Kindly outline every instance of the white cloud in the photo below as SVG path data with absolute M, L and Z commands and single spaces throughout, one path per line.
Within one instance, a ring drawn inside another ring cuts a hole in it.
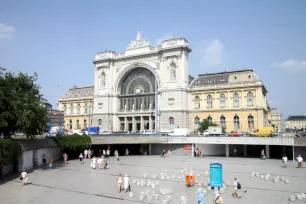
M 292 72 L 301 72 L 306 71 L 306 61 L 290 60 L 286 60 L 286 61 L 279 63 L 274 63 L 270 66 L 272 67 L 276 67 L 281 68 L 287 71 Z
M 11 26 L 7 25 L 3 23 L 0 23 L 0 39 L 9 39 L 13 38 L 15 32 L 15 28 Z
M 155 40 L 155 45 L 161 45 L 163 40 L 165 40 L 169 39 L 174 38 L 173 34 L 169 33 L 167 33 L 165 34 L 159 38 Z
M 204 51 L 204 55 L 202 56 L 202 60 L 205 65 L 209 66 L 213 66 L 222 64 L 223 61 L 222 56 L 223 58 L 224 47 L 222 43 L 222 42 L 217 39 L 214 39 L 209 45 L 205 47 Z

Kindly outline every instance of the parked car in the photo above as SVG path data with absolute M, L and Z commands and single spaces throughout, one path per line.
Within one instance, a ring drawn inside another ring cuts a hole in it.
M 146 134 L 154 134 L 154 130 L 145 130 L 141 133 Z
M 230 133 L 229 132 L 228 137 L 242 137 L 243 135 L 243 133 L 239 132 L 233 132 L 235 133 Z
M 298 137 L 302 137 L 303 136 L 303 132 L 300 131 L 296 133 L 295 136 Z
M 304 133 L 303 131 L 303 136 L 306 136 L 306 130 Z
M 218 126 L 209 126 L 208 129 L 208 134 L 211 135 L 221 135 L 222 133 L 222 127 Z

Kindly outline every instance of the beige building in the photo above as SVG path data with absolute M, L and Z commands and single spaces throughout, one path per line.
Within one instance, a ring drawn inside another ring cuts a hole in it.
M 289 116 L 285 123 L 286 127 L 287 128 L 300 130 L 298 129 L 306 129 L 306 116 L 301 115 L 299 116 Z
M 190 86 L 190 114 L 191 116 L 190 123 L 191 130 L 196 130 L 200 125 L 200 123 L 204 118 L 223 127 L 226 132 L 237 131 L 244 131 L 253 130 L 258 128 L 270 126 L 269 113 L 271 111 L 266 98 L 267 91 L 263 83 L 255 73 L 250 69 L 244 69 L 246 70 L 231 71 L 208 74 L 201 74 L 193 80 Z
M 272 107 L 271 114 L 271 122 L 274 127 L 275 127 L 275 131 L 278 131 L 282 129 L 281 124 L 281 115 L 279 111 L 277 109 L 273 108 Z
M 77 129 L 84 129 L 89 126 L 91 126 L 92 116 L 93 103 L 93 99 L 94 87 L 92 86 L 90 87 L 85 87 L 79 88 L 75 87 L 69 90 L 64 96 L 59 99 L 59 107 L 64 113 L 64 119 L 63 123 L 64 125 L 64 129 L 68 130 Z

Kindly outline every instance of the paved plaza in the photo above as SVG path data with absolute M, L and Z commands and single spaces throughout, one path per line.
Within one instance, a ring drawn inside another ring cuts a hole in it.
M 90 169 L 90 160 L 86 160 L 84 164 L 80 164 L 78 160 L 71 160 L 66 166 L 62 166 L 60 162 L 56 163 L 55 168 L 50 170 L 37 169 L 29 173 L 29 181 L 33 183 L 22 187 L 18 178 L 10 179 L 0 185 L 0 204 L 54 204 L 58 203 L 73 204 L 93 204 L 98 203 L 109 204 L 126 203 L 130 204 L 137 203 L 162 203 L 166 196 L 160 194 L 160 188 L 173 190 L 170 203 L 178 203 L 181 196 L 186 196 L 189 203 L 197 203 L 196 187 L 186 188 L 184 179 L 178 180 L 177 177 L 181 175 L 181 170 L 185 168 L 192 169 L 195 175 L 200 173 L 200 177 L 196 177 L 196 182 L 205 182 L 209 177 L 204 175 L 205 171 L 209 171 L 209 164 L 215 162 L 219 162 L 223 164 L 223 180 L 230 183 L 231 186 L 236 175 L 242 186 L 242 199 L 234 199 L 231 195 L 234 187 L 227 187 L 223 195 L 224 203 L 228 204 L 233 203 L 262 204 L 281 203 L 291 203 L 288 199 L 289 195 L 306 192 L 306 168 L 300 169 L 296 168 L 296 162 L 289 161 L 287 169 L 283 168 L 280 160 L 263 160 L 248 158 L 236 158 L 214 157 L 201 158 L 183 157 L 160 158 L 159 156 L 131 156 L 127 157 L 121 157 L 118 163 L 113 157 L 109 161 L 109 170 Z M 169 176 L 175 175 L 175 179 L 163 180 L 158 179 L 160 182 L 156 188 L 138 186 L 132 182 L 135 179 L 145 179 L 143 174 L 147 173 L 149 178 L 156 173 L 160 178 L 160 173 L 165 171 L 166 169 Z M 130 198 L 128 193 L 121 192 L 120 195 L 117 191 L 117 177 L 119 173 L 126 174 L 130 177 L 131 186 L 134 197 Z M 151 193 L 154 191 L 159 194 L 159 200 L 150 202 L 146 199 L 140 202 L 140 192 L 146 192 L 148 189 Z M 252 171 L 262 174 L 271 173 L 271 178 L 267 181 L 258 177 L 251 178 L 250 175 Z M 205 197 L 205 203 L 213 203 L 214 193 L 212 189 Z M 284 177 L 290 181 L 287 185 L 282 180 L 275 184 L 272 178 L 276 176 Z M 295 203 L 305 203 L 306 199 L 293 201 Z

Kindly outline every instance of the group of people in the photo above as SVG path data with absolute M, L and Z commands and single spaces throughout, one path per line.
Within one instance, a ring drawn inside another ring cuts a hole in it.
M 45 168 L 47 165 L 47 161 L 50 169 L 51 167 L 52 169 L 53 163 L 53 157 L 50 155 L 48 158 L 48 160 L 46 154 L 44 154 L 43 157 L 43 164 Z
M 196 148 L 194 151 L 195 157 L 204 157 L 204 150 L 200 151 L 199 148 Z
M 169 149 L 167 153 L 167 155 L 169 158 L 172 154 L 171 150 Z M 161 156 L 161 157 L 165 158 L 166 150 L 163 150 Z
M 299 168 L 303 167 L 304 163 L 303 165 L 303 159 L 299 154 L 298 157 L 296 159 L 298 163 L 297 169 L 298 168 Z M 288 159 L 286 155 L 284 157 L 283 155 L 282 161 L 285 169 L 286 168 L 287 168 L 288 163 Z
M 121 173 L 120 173 L 117 179 L 118 190 L 119 194 L 122 190 L 126 191 L 124 192 L 131 191 L 131 189 L 129 183 L 129 179 L 127 175 L 126 175 L 123 177 Z

